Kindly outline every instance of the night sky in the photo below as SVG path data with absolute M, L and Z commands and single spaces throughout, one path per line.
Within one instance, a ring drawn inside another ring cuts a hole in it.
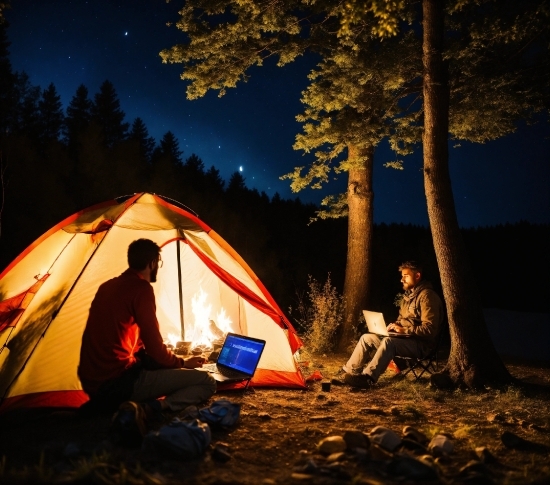
M 287 182 L 277 178 L 299 165 L 308 165 L 313 159 L 291 149 L 295 135 L 302 130 L 294 117 L 303 111 L 299 93 L 307 86 L 306 75 L 316 62 L 315 58 L 305 58 L 292 65 L 278 69 L 272 62 L 251 71 L 251 79 L 220 98 L 213 92 L 200 100 L 188 101 L 185 97 L 186 84 L 180 79 L 182 65 L 163 65 L 158 54 L 163 49 L 184 41 L 184 34 L 165 23 L 178 21 L 177 11 L 183 0 L 123 0 L 11 0 L 11 10 L 6 11 L 11 64 L 14 71 L 26 71 L 32 83 L 45 88 L 53 81 L 65 109 L 81 83 L 87 86 L 91 100 L 106 78 L 113 83 L 129 124 L 138 116 L 144 120 L 150 133 L 158 142 L 167 131 L 172 131 L 178 139 L 185 158 L 195 152 L 208 168 L 213 164 L 227 181 L 233 172 L 241 170 L 248 187 L 264 191 L 271 197 L 276 191 L 284 198 L 300 197 L 301 201 L 318 203 L 326 193 L 337 193 L 345 188 L 345 174 L 326 192 L 308 189 L 293 195 Z M 517 133 L 500 140 L 482 145 L 450 143 L 451 174 L 459 222 L 462 227 L 483 226 L 525 220 L 536 223 L 550 223 L 550 131 L 546 123 L 530 127 L 520 126 Z M 375 199 L 375 222 L 399 222 L 428 225 L 423 187 L 421 152 L 406 158 L 404 171 L 383 168 L 382 164 L 396 158 L 383 143 L 375 155 L 374 183 Z

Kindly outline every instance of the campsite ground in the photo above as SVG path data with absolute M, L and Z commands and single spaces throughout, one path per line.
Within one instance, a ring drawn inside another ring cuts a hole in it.
M 387 371 L 375 389 L 354 391 L 347 387 L 333 385 L 330 392 L 323 392 L 319 381 L 311 382 L 307 390 L 258 389 L 244 393 L 233 391 L 214 396 L 241 404 L 241 416 L 236 426 L 228 430 L 213 430 L 211 445 L 201 457 L 189 460 L 152 449 L 128 448 L 113 445 L 108 438 L 109 418 L 81 418 L 71 411 L 37 412 L 5 416 L 0 421 L 0 483 L 65 483 L 156 484 L 187 483 L 213 484 L 360 483 L 364 484 L 397 483 L 541 484 L 550 482 L 550 418 L 548 393 L 511 388 L 504 392 L 490 388 L 481 393 L 466 391 L 440 391 L 429 388 L 427 379 L 412 382 Z M 388 453 L 371 444 L 369 450 L 349 450 L 329 457 L 316 451 L 318 443 L 328 436 L 343 436 L 346 431 L 357 430 L 367 433 L 379 425 L 389 428 L 401 436 L 404 426 L 411 425 L 430 438 L 442 432 L 453 443 L 454 449 L 449 455 L 436 459 L 432 463 L 407 460 L 406 455 L 422 456 L 426 451 Z M 514 362 L 506 362 L 512 374 L 523 381 L 550 387 L 550 368 L 546 366 Z M 317 371 L 329 378 L 346 358 L 342 355 L 308 356 L 309 365 L 303 370 L 308 376 Z M 486 447 L 485 454 L 476 455 L 476 448 Z

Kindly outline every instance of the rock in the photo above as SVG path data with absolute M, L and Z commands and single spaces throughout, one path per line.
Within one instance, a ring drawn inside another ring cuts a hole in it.
M 471 461 L 462 467 L 457 475 L 460 479 L 460 483 L 470 484 L 474 485 L 491 485 L 495 483 L 492 477 L 489 469 L 482 463 L 478 461 Z
M 378 445 L 384 449 L 391 452 L 395 450 L 401 443 L 401 439 L 395 432 L 388 428 L 382 426 L 378 426 L 373 428 L 369 434 L 370 440 Z
M 368 449 L 370 444 L 369 439 L 364 433 L 358 430 L 346 430 L 344 434 L 343 438 L 346 443 L 348 449 L 352 450 L 357 448 L 361 448 Z
M 366 460 L 368 456 L 368 449 L 358 447 L 353 450 L 356 456 L 359 461 L 366 461 Z
M 428 449 L 434 457 L 438 457 L 448 455 L 453 452 L 454 448 L 454 444 L 446 435 L 439 434 L 434 436 L 428 446 Z
M 217 443 L 214 448 L 211 454 L 212 458 L 216 461 L 223 463 L 225 463 L 231 459 L 231 455 L 229 452 L 229 446 L 225 443 Z
M 292 473 L 291 475 L 291 479 L 299 481 L 308 481 L 313 479 L 314 477 L 314 475 L 299 473 Z
M 312 416 L 308 419 L 311 421 L 330 420 L 334 420 L 334 416 L 330 415 L 314 415 L 316 416 Z
M 496 463 L 498 462 L 497 458 L 491 453 L 487 447 L 478 447 L 474 450 L 477 456 L 482 463 L 488 463 L 486 464 Z
M 391 475 L 415 482 L 436 480 L 438 477 L 437 469 L 428 463 L 403 454 L 395 457 L 388 465 L 387 470 Z
M 319 468 L 316 462 L 312 459 L 308 459 L 304 465 L 294 467 L 293 471 L 298 473 L 313 474 L 317 473 Z
M 338 453 L 333 453 L 328 456 L 327 459 L 327 463 L 331 463 L 340 461 L 344 456 L 345 458 L 345 453 L 343 452 L 336 452 Z
M 408 450 L 416 454 L 426 454 L 428 450 L 425 446 L 418 442 L 418 441 L 406 438 L 403 438 L 401 444 L 401 448 L 404 449 Z
M 508 448 L 516 449 L 526 451 L 543 452 L 547 452 L 549 449 L 549 447 L 541 444 L 536 443 L 526 440 L 515 434 L 507 431 L 501 435 L 501 440 L 504 445 Z
M 386 411 L 378 407 L 367 407 L 359 409 L 361 410 L 359 411 L 366 414 L 369 414 L 383 416 L 387 415 Z
M 387 461 L 393 459 L 393 454 L 380 447 L 380 446 L 372 442 L 369 449 L 369 455 L 372 461 Z
M 401 413 L 400 408 L 397 406 L 392 406 L 390 409 L 390 413 L 395 416 L 399 416 Z
M 342 436 L 330 436 L 320 441 L 317 446 L 317 450 L 321 453 L 326 455 L 330 455 L 334 453 L 345 451 L 347 445 Z
M 504 422 L 505 420 L 504 416 L 502 414 L 498 413 L 491 413 L 487 415 L 487 421 L 490 422 Z
M 408 439 L 413 440 L 419 443 L 424 444 L 428 442 L 428 439 L 426 435 L 415 428 L 411 426 L 405 426 L 403 429 L 402 434 L 403 432 L 403 438 L 407 438 Z

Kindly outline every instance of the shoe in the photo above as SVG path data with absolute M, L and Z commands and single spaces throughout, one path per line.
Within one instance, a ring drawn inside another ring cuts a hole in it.
M 141 407 L 143 408 L 147 425 L 149 428 L 163 424 L 168 419 L 163 412 L 161 404 L 159 400 L 154 399 L 141 403 Z
M 138 403 L 130 401 L 126 401 L 121 404 L 115 414 L 113 415 L 109 431 L 109 434 L 112 441 L 128 447 L 137 447 L 141 445 L 143 437 L 147 432 L 146 416 L 144 408 Z
M 371 377 L 365 374 L 360 375 L 356 375 L 346 374 L 343 379 L 344 383 L 350 386 L 362 389 L 368 389 L 374 386 L 374 382 Z
M 344 377 L 347 375 L 346 371 L 342 368 L 341 368 L 332 376 L 331 381 L 331 383 L 335 385 L 345 385 L 344 381 Z

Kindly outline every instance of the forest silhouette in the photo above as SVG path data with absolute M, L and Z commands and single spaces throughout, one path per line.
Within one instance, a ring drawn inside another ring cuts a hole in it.
M 150 136 L 145 122 L 140 118 L 127 122 L 114 85 L 106 80 L 92 97 L 84 84 L 78 87 L 68 106 L 64 110 L 54 83 L 45 88 L 32 85 L 26 72 L 12 72 L 5 24 L 0 26 L 0 154 L 1 170 L 0 269 L 5 268 L 14 258 L 43 233 L 66 217 L 91 205 L 125 195 L 145 191 L 165 196 L 187 206 L 228 241 L 252 268 L 285 312 L 307 289 L 308 275 L 323 282 L 329 273 L 332 282 L 341 293 L 343 287 L 347 245 L 347 219 L 309 221 L 319 208 L 313 204 L 302 203 L 299 198 L 286 199 L 247 187 L 245 178 L 237 171 L 225 182 L 216 166 L 206 167 L 198 154 L 183 152 L 174 133 L 168 130 L 159 142 Z M 546 311 L 547 286 L 544 280 L 550 266 L 547 248 L 550 226 L 523 222 L 497 226 L 461 229 L 474 268 L 484 307 L 537 312 Z M 379 224 L 374 226 L 373 243 L 372 285 L 368 307 L 385 312 L 388 318 L 395 318 L 394 296 L 401 291 L 397 267 L 406 258 L 424 261 L 428 277 L 441 294 L 439 274 L 429 228 L 402 224 Z

